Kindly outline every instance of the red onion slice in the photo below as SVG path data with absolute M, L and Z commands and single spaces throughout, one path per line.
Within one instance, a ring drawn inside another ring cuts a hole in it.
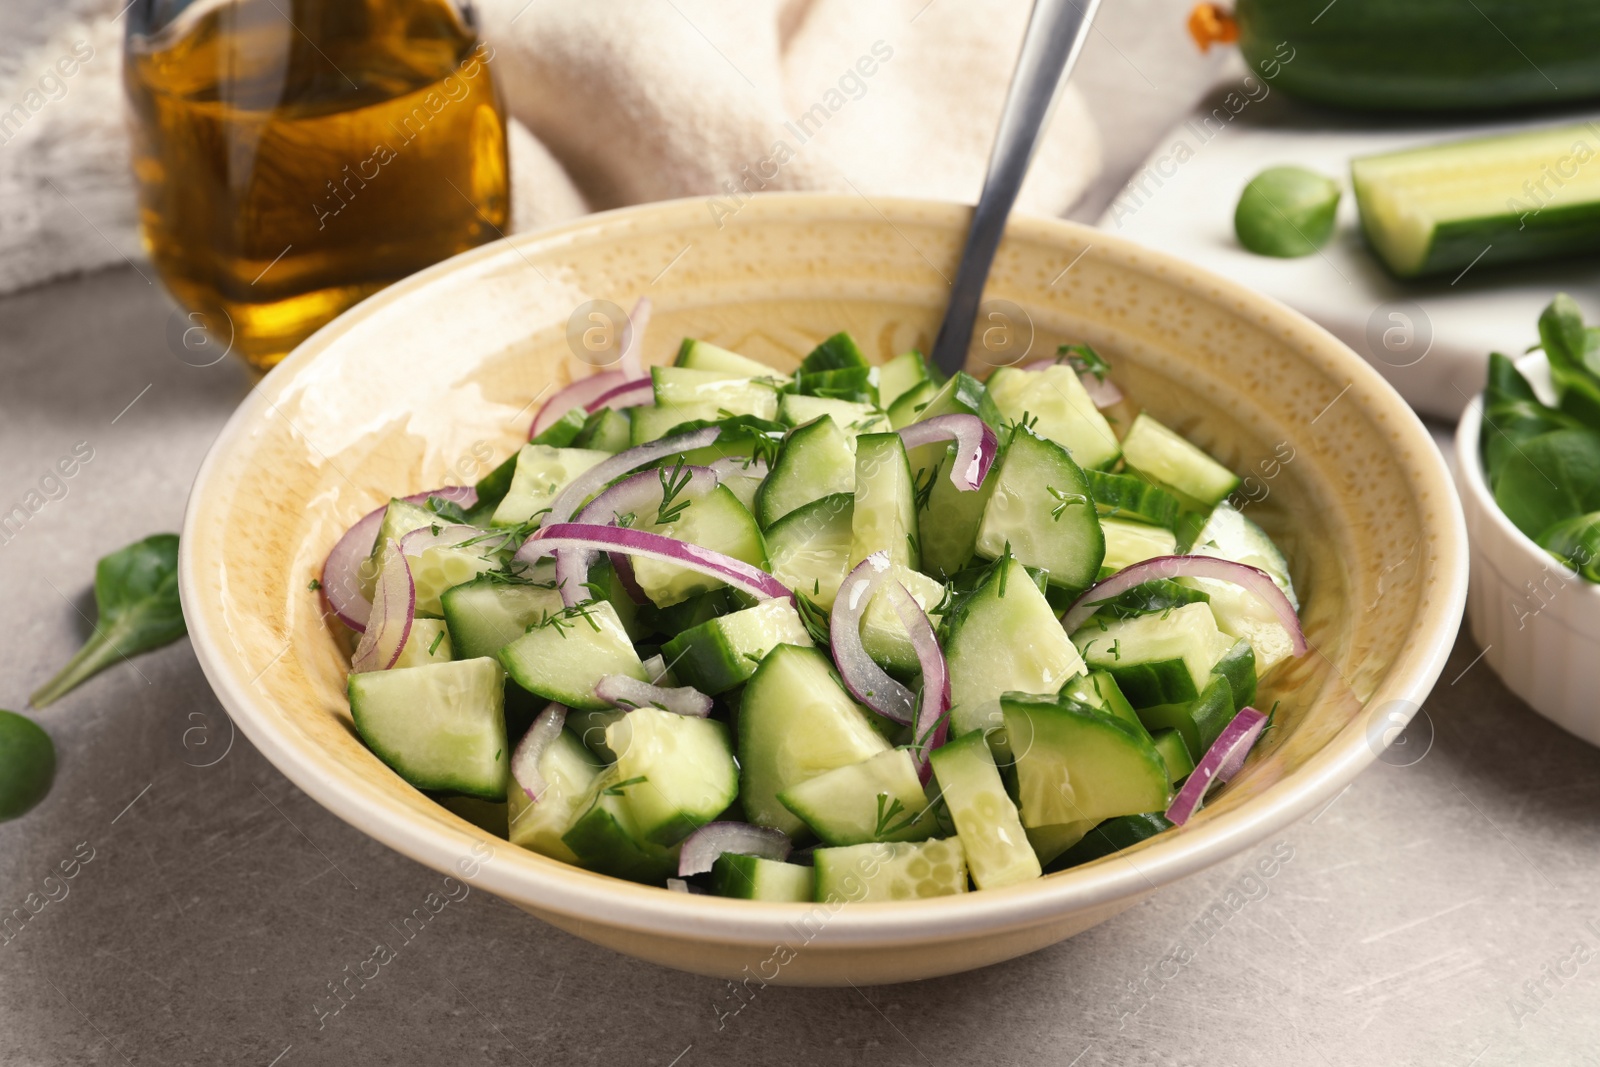
M 993 430 L 976 415 L 953 413 L 911 424 L 897 431 L 907 449 L 941 441 L 954 440 L 956 444 L 956 459 L 948 473 L 952 482 L 960 491 L 973 491 L 980 487 L 997 454 L 999 440 Z
M 629 314 L 630 332 L 629 341 L 620 358 L 619 367 L 631 380 L 645 376 L 641 358 L 643 338 L 649 324 L 652 312 L 652 303 L 648 297 L 642 295 L 637 301 Z
M 373 606 L 362 591 L 361 573 L 371 556 L 387 504 L 368 513 L 349 528 L 334 545 L 325 561 L 319 581 L 325 602 L 342 623 L 357 633 L 363 632 Z M 476 489 L 468 486 L 447 486 L 402 498 L 405 502 L 423 505 L 431 498 L 438 497 L 468 509 L 477 503 Z
M 1198 811 L 1207 792 L 1214 783 L 1226 782 L 1238 772 L 1266 724 L 1267 716 L 1253 707 L 1246 707 L 1228 724 L 1191 773 L 1165 813 L 1167 818 L 1176 825 L 1183 825 Z
M 1130 566 L 1092 586 L 1079 597 L 1062 617 L 1062 624 L 1067 633 L 1073 633 L 1092 617 L 1102 603 L 1147 581 L 1185 577 L 1221 580 L 1244 587 L 1272 609 L 1278 621 L 1291 636 L 1294 656 L 1302 656 L 1308 650 L 1304 634 L 1294 607 L 1271 577 L 1260 569 L 1217 557 L 1194 555 L 1159 556 Z
M 791 846 L 789 838 L 778 830 L 736 822 L 712 822 L 698 829 L 683 842 L 678 871 L 681 878 L 711 871 L 717 857 L 724 853 L 734 853 L 781 861 L 788 857 Z
M 930 754 L 945 743 L 948 733 L 948 713 L 951 701 L 950 679 L 947 664 L 938 643 L 935 632 L 926 614 L 902 583 L 896 582 L 887 589 L 894 607 L 906 628 L 918 657 L 923 680 L 922 697 L 913 734 L 913 752 L 921 782 L 926 785 L 932 774 Z
M 620 674 L 603 676 L 595 688 L 596 696 L 626 711 L 642 707 L 655 707 L 661 710 L 689 717 L 708 717 L 712 708 L 712 699 L 707 695 L 691 687 L 663 687 Z
M 530 440 L 558 421 L 570 410 L 576 407 L 588 410 L 588 404 L 596 398 L 624 383 L 628 378 L 623 370 L 611 370 L 580 379 L 559 390 L 546 401 L 531 423 L 528 435 Z
M 648 531 L 573 523 L 564 523 L 544 528 L 526 540 L 514 557 L 518 562 L 531 563 L 550 553 L 613 551 L 679 565 L 722 581 L 731 587 L 758 599 L 793 598 L 792 592 L 769 574 L 749 564 L 718 552 Z M 557 570 L 559 575 L 561 564 L 558 559 Z
M 510 772 L 513 779 L 533 802 L 539 801 L 548 786 L 540 767 L 544 755 L 563 729 L 568 708 L 552 701 L 536 718 L 515 748 L 510 763 Z
M 898 723 L 909 725 L 916 720 L 916 700 L 910 690 L 883 671 L 865 650 L 860 633 L 861 618 L 880 585 L 893 571 L 886 552 L 880 551 L 869 555 L 851 571 L 839 588 L 830 617 L 830 644 L 835 662 L 845 686 L 854 697 L 877 713 Z
M 585 406 L 585 410 L 590 413 L 606 408 L 620 409 L 650 405 L 654 403 L 654 389 L 652 379 L 647 377 L 623 381 L 588 402 Z
M 411 630 L 415 614 L 415 587 L 409 564 L 398 543 L 390 538 L 380 558 L 380 571 L 375 588 L 371 615 L 353 656 L 351 668 L 353 674 L 391 669 L 398 659 Z
M 634 447 L 617 454 L 586 470 L 570 483 L 556 496 L 541 523 L 544 527 L 570 522 L 585 500 L 612 481 L 646 464 L 681 453 L 705 447 L 716 441 L 721 428 L 713 426 Z

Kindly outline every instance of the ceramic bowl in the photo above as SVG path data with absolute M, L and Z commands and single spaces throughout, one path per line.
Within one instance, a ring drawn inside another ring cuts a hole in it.
M 1497 505 L 1485 479 L 1479 448 L 1483 401 L 1480 394 L 1464 412 L 1456 433 L 1456 475 L 1471 544 L 1471 578 L 1467 614 L 1473 637 L 1483 651 L 1483 657 L 1511 691 L 1545 717 L 1591 744 L 1600 743 L 1600 587 L 1578 577 L 1512 524 Z M 1554 402 L 1546 358 L 1540 352 L 1517 361 L 1517 365 L 1547 402 Z
M 357 741 L 343 696 L 348 653 L 308 583 L 345 527 L 392 495 L 477 478 L 522 442 L 537 397 L 592 369 L 575 356 L 568 323 L 587 300 L 655 302 L 644 356 L 663 363 L 686 334 L 789 368 L 822 337 L 848 329 L 876 359 L 931 346 L 971 209 L 939 203 L 795 193 L 755 198 L 719 222 L 701 201 L 679 201 L 606 213 L 462 254 L 381 292 L 311 337 L 248 396 L 212 448 L 193 489 L 182 536 L 181 593 L 194 645 L 212 687 L 245 734 L 288 778 L 344 820 L 424 865 L 461 875 L 566 931 L 642 959 L 705 974 L 787 984 L 883 983 L 953 973 L 1028 953 L 1102 922 L 1167 884 L 1247 849 L 1333 797 L 1379 753 L 1434 683 L 1457 631 L 1467 584 L 1466 547 L 1458 503 L 1442 459 L 1408 406 L 1358 356 L 1300 315 L 1210 273 L 1095 230 L 1055 220 L 1016 218 L 995 264 L 988 295 L 1016 306 L 1007 362 L 1085 340 L 1108 358 L 1128 395 L 1245 475 L 1250 514 L 1286 549 L 1313 652 L 1279 670 L 1261 690 L 1261 707 L 1281 701 L 1275 727 L 1242 772 L 1189 824 L 1125 853 L 1018 887 L 894 904 L 805 905 L 726 900 L 631 884 L 558 863 L 496 839 L 403 783 Z

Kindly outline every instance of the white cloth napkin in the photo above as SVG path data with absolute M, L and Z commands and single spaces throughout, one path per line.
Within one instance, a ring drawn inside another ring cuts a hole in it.
M 874 197 L 900 195 L 972 202 L 978 194 L 1004 94 L 1030 6 L 1022 0 L 482 0 L 477 7 L 510 116 L 513 228 L 519 232 L 600 209 L 661 199 L 704 195 L 709 213 L 734 212 L 744 197 L 759 191 L 817 189 Z M 128 164 L 120 78 L 121 0 L 82 0 L 59 10 L 53 33 L 0 66 L 0 293 L 60 276 L 142 258 Z M 1081 98 L 1069 87 L 1056 110 L 1021 196 L 1020 209 L 1054 216 L 1066 211 L 1097 173 L 1101 157 L 1096 131 Z

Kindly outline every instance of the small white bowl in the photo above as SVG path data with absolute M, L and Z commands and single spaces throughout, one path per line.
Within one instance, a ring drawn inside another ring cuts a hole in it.
M 1467 407 L 1457 428 L 1455 475 L 1468 529 L 1471 573 L 1467 609 L 1472 636 L 1483 650 L 1483 657 L 1511 691 L 1557 725 L 1592 744 L 1600 745 L 1600 587 L 1575 574 L 1514 526 L 1497 505 L 1484 477 L 1479 446 L 1483 401 L 1481 394 Z M 1517 360 L 1517 365 L 1546 403 L 1554 403 L 1548 365 L 1542 352 Z

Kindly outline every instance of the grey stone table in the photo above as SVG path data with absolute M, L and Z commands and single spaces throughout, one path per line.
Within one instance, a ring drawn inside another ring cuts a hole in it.
M 979 972 L 907 986 L 828 990 L 766 989 L 718 1028 L 731 1003 L 725 984 L 632 961 L 554 930 L 480 890 L 447 905 L 336 1015 L 329 987 L 357 969 L 378 941 L 400 946 L 396 925 L 441 885 L 442 878 L 381 846 L 302 795 L 229 726 L 185 641 L 107 672 L 37 715 L 60 749 L 54 792 L 26 818 L 0 825 L 0 917 L 34 899 L 50 901 L 0 942 L 0 1064 L 522 1064 L 1097 1064 L 1538 1064 L 1600 1062 L 1600 899 L 1600 752 L 1566 736 L 1508 695 L 1463 637 L 1426 711 L 1431 730 L 1408 735 L 1412 766 L 1375 765 L 1326 809 L 1242 857 L 1177 885 L 1069 943 Z M 120 270 L 0 300 L 0 508 L 24 497 L 60 456 L 86 441 L 94 456 L 0 551 L 8 637 L 0 643 L 0 705 L 16 708 L 84 636 L 93 559 L 127 541 L 179 525 L 188 485 L 211 439 L 252 383 L 230 360 L 205 369 L 182 364 L 167 347 L 168 301 L 132 270 Z

